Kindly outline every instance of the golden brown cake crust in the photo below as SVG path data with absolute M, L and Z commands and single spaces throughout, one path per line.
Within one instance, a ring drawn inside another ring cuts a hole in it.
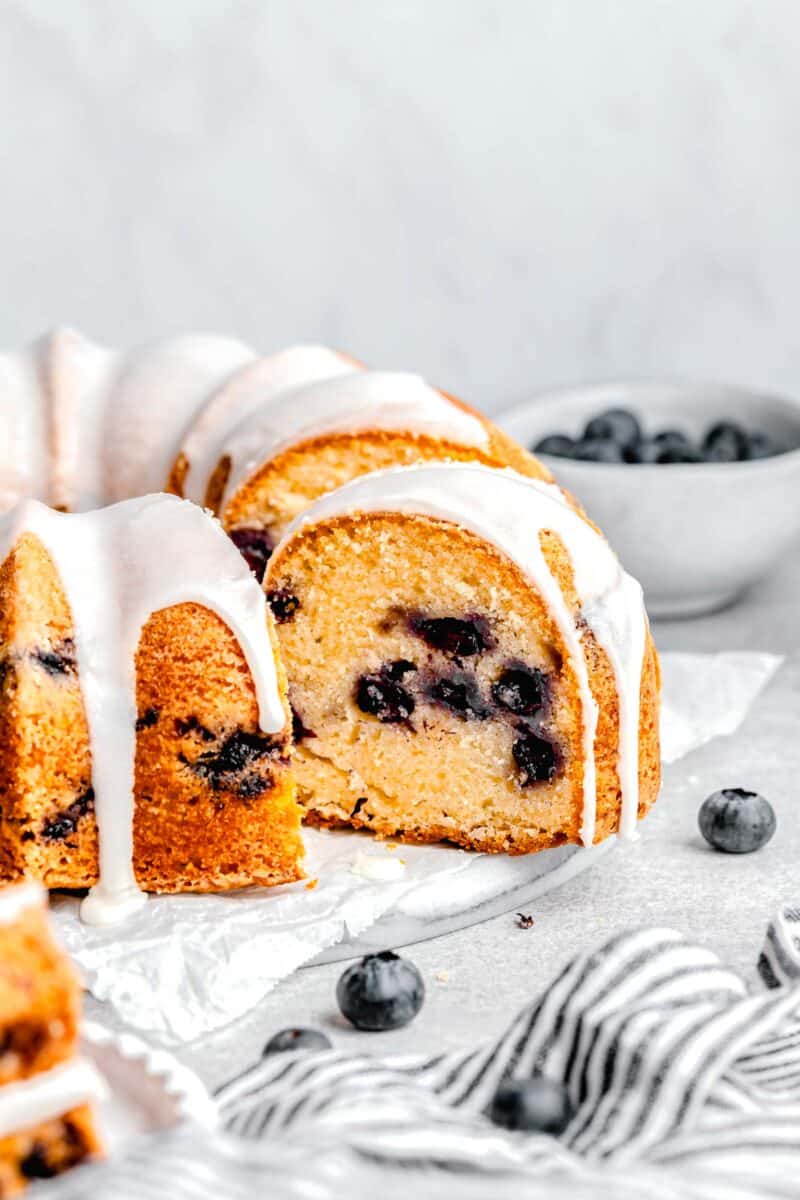
M 134 868 L 138 883 L 147 891 L 223 890 L 252 883 L 275 884 L 300 878 L 303 851 L 290 762 L 290 724 L 280 736 L 260 734 L 255 687 L 237 638 L 218 616 L 198 604 L 182 604 L 154 613 L 143 629 L 136 657 L 138 719 L 135 781 Z M 0 879 L 37 878 L 50 887 L 88 887 L 97 881 L 97 834 L 91 778 L 91 758 L 68 604 L 52 561 L 37 537 L 25 533 L 0 569 Z M 279 668 L 279 682 L 285 705 L 285 675 Z
M 528 477 L 551 481 L 552 475 L 541 463 L 479 413 L 459 404 L 482 422 L 488 434 L 487 446 L 477 447 L 409 431 L 366 430 L 356 433 L 334 432 L 300 441 L 268 460 L 239 487 L 221 508 L 230 462 L 224 457 L 210 478 L 205 500 L 207 506 L 219 515 L 225 528 L 255 527 L 268 529 L 275 543 L 279 540 L 289 523 L 314 500 L 361 475 L 388 468 L 433 461 L 452 461 L 475 462 L 494 467 L 511 467 Z
M 0 924 L 0 1089 L 32 1078 L 71 1061 L 77 1052 L 80 1009 L 80 982 L 72 964 L 56 942 L 45 907 L 35 898 L 13 920 Z M 32 1180 L 48 1178 L 71 1167 L 102 1150 L 90 1105 L 84 1103 L 57 1117 L 0 1136 L 0 1198 L 19 1194 Z
M 288 619 L 278 625 L 300 737 L 295 757 L 299 797 L 311 824 L 369 829 L 379 836 L 422 842 L 448 840 L 472 849 L 520 854 L 580 839 L 583 799 L 582 719 L 577 682 L 559 631 L 542 599 L 512 560 L 468 531 L 446 522 L 392 512 L 341 516 L 300 531 L 269 564 L 265 589 L 297 600 Z M 553 782 L 521 787 L 513 772 L 514 725 L 488 713 L 492 682 L 509 662 L 542 671 L 548 680 L 547 733 L 559 747 L 560 765 Z M 439 653 L 430 653 L 409 628 L 410 613 L 478 615 L 486 620 L 494 645 L 477 659 L 458 664 L 458 683 L 486 715 L 473 720 L 427 703 L 444 676 L 452 683 L 457 671 Z M 595 743 L 598 841 L 617 829 L 622 798 L 618 774 L 619 708 L 615 677 L 605 653 L 586 629 L 583 642 L 591 689 L 601 711 Z M 648 634 L 642 672 L 639 757 L 640 817 L 656 799 L 660 777 L 658 738 L 658 670 L 655 650 Z M 417 699 L 413 717 L 387 724 L 360 710 L 355 700 L 360 678 L 385 680 L 385 667 L 409 671 Z M 568 554 L 555 534 L 541 535 L 544 555 L 577 619 L 579 611 Z
M 79 981 L 74 968 L 55 942 L 45 910 L 35 904 L 24 909 L 17 920 L 9 924 L 0 924 L 0 1086 L 26 1078 L 59 1064 L 73 1055 L 77 1040 L 80 1000 Z
M 0 1200 L 20 1194 L 32 1182 L 54 1177 L 89 1159 L 102 1153 L 102 1144 L 96 1130 L 91 1109 L 85 1105 L 76 1108 L 59 1117 L 0 1138 Z

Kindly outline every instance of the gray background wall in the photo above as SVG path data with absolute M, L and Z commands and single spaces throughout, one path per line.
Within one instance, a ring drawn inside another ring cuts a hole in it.
M 791 0 L 140 0 L 0 0 L 0 270 L 0 342 L 12 346 L 54 323 L 73 323 L 101 340 L 128 343 L 188 328 L 234 332 L 265 350 L 304 338 L 333 343 L 377 365 L 410 367 L 490 408 L 551 382 L 628 373 L 679 372 L 800 390 L 800 5 Z

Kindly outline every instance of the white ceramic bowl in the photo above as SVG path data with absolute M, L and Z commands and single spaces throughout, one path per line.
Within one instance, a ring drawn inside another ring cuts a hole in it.
M 718 420 L 734 420 L 752 432 L 762 431 L 788 450 L 775 457 L 747 462 L 655 465 L 597 463 L 541 456 L 561 484 L 577 496 L 608 537 L 628 571 L 641 581 L 650 613 L 656 617 L 692 616 L 722 608 L 765 575 L 800 537 L 800 403 L 789 399 L 720 385 L 687 382 L 633 381 L 551 390 L 506 410 L 494 419 L 528 448 L 552 432 L 578 437 L 589 419 L 610 407 L 626 407 L 637 413 L 648 435 L 663 429 L 681 429 L 696 439 Z

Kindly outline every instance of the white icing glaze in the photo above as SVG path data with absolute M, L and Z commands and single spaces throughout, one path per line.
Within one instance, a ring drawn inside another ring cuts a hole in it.
M 72 329 L 54 330 L 37 344 L 35 350 L 39 367 L 39 376 L 48 428 L 49 476 L 47 493 L 38 496 L 54 506 L 80 512 L 103 504 L 103 418 L 109 387 L 119 356 L 113 352 L 93 344 Z
M 353 372 L 359 368 L 334 351 L 319 346 L 297 346 L 245 365 L 225 382 L 196 414 L 180 447 L 189 464 L 183 488 L 185 497 L 203 505 L 210 475 L 227 450 L 226 442 L 232 431 L 259 410 L 271 404 L 280 393 L 304 384 Z
M 548 529 L 560 537 L 570 556 L 583 618 L 610 658 L 618 689 L 620 718 L 618 767 L 622 797 L 619 834 L 630 835 L 635 826 L 638 803 L 638 738 L 641 674 L 646 632 L 646 619 L 639 584 L 625 573 L 605 540 L 569 507 L 557 486 L 526 478 L 509 469 L 500 471 L 477 464 L 439 463 L 383 471 L 359 478 L 317 501 L 293 523 L 275 553 L 276 560 L 284 544 L 301 528 L 348 512 L 411 511 L 459 524 L 495 545 L 519 565 L 545 600 L 567 648 L 579 692 L 583 716 L 583 756 L 584 762 L 582 840 L 588 846 L 594 839 L 596 815 L 596 782 L 594 744 L 599 710 L 592 694 L 579 630 L 541 550 L 539 533 Z
M 186 427 L 199 407 L 235 371 L 256 356 L 249 348 L 231 339 L 201 335 L 188 335 L 131 352 L 122 359 L 119 370 L 111 384 L 105 414 L 104 438 L 105 442 L 103 492 L 107 503 L 162 490 Z
M 227 455 L 233 460 L 223 503 L 264 462 L 294 442 L 329 432 L 380 429 L 426 433 L 471 446 L 486 446 L 489 437 L 482 422 L 413 375 L 365 371 L 339 353 L 319 346 L 294 347 L 262 359 L 242 343 L 221 337 L 191 334 L 122 353 L 97 346 L 71 329 L 54 330 L 21 354 L 0 355 L 0 427 L 6 431 L 6 447 L 0 456 L 0 511 L 30 497 L 75 512 L 162 490 L 180 451 L 189 463 L 183 487 L 185 496 L 203 505 L 208 482 L 218 462 Z
M 410 431 L 450 440 L 461 445 L 485 447 L 490 437 L 482 422 L 428 385 L 418 376 L 404 373 L 350 370 L 346 373 L 287 391 L 279 392 L 228 433 L 223 450 L 231 458 L 231 468 L 222 500 L 222 509 L 239 487 L 264 463 L 289 446 L 319 435 L 335 432 L 362 432 L 366 430 Z
M 216 613 L 237 635 L 254 680 L 262 730 L 275 733 L 286 724 L 268 631 L 265 596 L 220 525 L 192 503 L 163 495 L 152 495 L 86 514 L 60 514 L 35 501 L 27 501 L 0 519 L 0 563 L 25 531 L 35 534 L 50 552 L 71 608 L 77 662 L 89 732 L 96 817 L 99 831 L 100 881 L 82 904 L 82 915 L 89 923 L 106 924 L 139 907 L 144 898 L 136 882 L 132 864 L 136 700 L 134 659 L 141 631 L 152 613 L 182 602 L 194 601 Z M 154 551 L 164 548 L 153 571 Z
M 91 1062 L 82 1058 L 76 1058 L 28 1078 L 0 1086 L 0 1137 L 4 1137 L 46 1121 L 55 1119 L 84 1104 L 101 1102 L 108 1094 L 107 1086 Z
M 6 510 L 24 498 L 36 498 L 73 511 L 87 510 L 102 504 L 163 489 L 184 428 L 201 404 L 237 369 L 256 356 L 247 347 L 233 340 L 210 336 L 186 336 L 121 354 L 95 345 L 73 330 L 54 330 L 22 353 L 0 355 L 0 426 L 5 434 L 0 463 L 0 509 Z
M 0 925 L 9 925 L 18 920 L 22 913 L 31 908 L 44 908 L 46 904 L 46 890 L 39 884 L 31 880 L 0 890 Z

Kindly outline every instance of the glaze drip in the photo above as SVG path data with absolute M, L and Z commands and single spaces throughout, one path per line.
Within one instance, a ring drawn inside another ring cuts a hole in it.
M 314 437 L 337 432 L 360 433 L 368 430 L 411 431 L 453 441 L 461 445 L 484 447 L 488 444 L 488 433 L 480 420 L 458 406 L 413 374 L 350 370 L 334 377 L 278 393 L 230 431 L 224 441 L 224 453 L 230 458 L 231 466 L 220 508 L 221 512 L 230 498 L 262 464 L 293 445 Z

